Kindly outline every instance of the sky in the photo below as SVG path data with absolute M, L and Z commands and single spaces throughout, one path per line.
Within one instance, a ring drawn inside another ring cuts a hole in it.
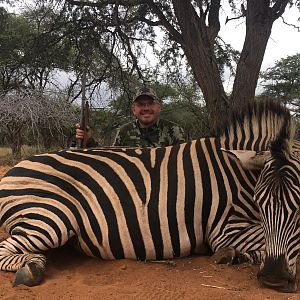
M 282 18 L 278 18 L 273 24 L 271 36 L 268 42 L 261 69 L 261 71 L 265 71 L 268 68 L 274 66 L 275 63 L 281 59 L 294 54 L 300 53 L 300 30 L 284 24 Z M 228 14 L 229 10 L 225 7 L 225 12 L 221 13 L 221 26 L 220 35 L 225 41 L 233 46 L 237 50 L 241 51 L 243 45 L 245 33 L 245 23 L 244 19 L 238 20 L 233 20 L 225 24 L 226 16 L 231 17 Z M 287 8 L 283 15 L 284 20 L 286 23 L 293 24 L 300 27 L 300 23 L 298 20 L 300 13 L 296 7 L 292 7 L 291 9 Z M 225 90 L 230 91 L 234 79 L 230 78 L 225 84 Z M 261 89 L 260 83 L 258 84 L 257 93 L 259 93 Z
M 275 21 L 272 28 L 271 36 L 268 42 L 262 67 L 263 70 L 269 67 L 274 64 L 274 62 L 289 55 L 292 55 L 300 52 L 300 22 L 297 20 L 300 16 L 300 12 L 295 6 L 290 9 L 287 8 L 283 16 L 286 23 L 293 24 L 299 27 L 299 29 L 294 28 L 283 23 L 282 19 L 280 18 Z M 224 21 L 229 11 L 228 10 L 226 10 L 226 15 L 224 12 L 221 16 L 222 20 L 223 18 L 223 24 L 221 23 L 220 35 L 237 50 L 241 50 L 243 45 L 245 32 L 245 25 L 244 20 L 233 20 L 224 25 Z
M 265 55 L 262 67 L 262 69 L 266 69 L 271 64 L 273 65 L 275 61 L 288 56 L 300 53 L 300 33 L 299 29 L 294 28 L 283 23 L 281 18 L 274 22 L 270 39 L 267 46 Z M 295 8 L 289 11 L 286 11 L 284 18 L 285 22 L 298 25 L 300 28 L 300 22 L 296 20 L 300 17 L 300 12 Z

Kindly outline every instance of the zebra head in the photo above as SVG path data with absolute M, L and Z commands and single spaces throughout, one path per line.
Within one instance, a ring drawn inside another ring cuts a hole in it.
M 293 141 L 290 139 L 292 130 L 289 120 L 281 129 L 276 139 L 272 141 L 269 150 L 271 151 L 250 151 L 232 150 L 226 151 L 238 158 L 244 169 L 248 169 L 252 170 L 257 169 L 261 171 L 255 186 L 254 195 L 254 200 L 258 206 L 265 242 L 265 250 L 260 269 L 257 276 L 259 281 L 265 285 L 284 292 L 292 292 L 296 291 L 296 261 L 300 247 L 300 164 L 299 153 L 294 150 Z
M 259 209 L 265 240 L 265 255 L 258 274 L 258 279 L 262 284 L 287 292 L 291 292 L 296 291 L 296 260 L 299 252 L 300 244 L 300 188 L 299 184 L 300 180 L 300 164 L 298 156 L 291 151 L 289 142 L 285 137 L 285 135 L 281 133 L 279 137 L 271 143 L 270 152 L 270 156 L 265 163 L 256 185 L 254 199 Z M 285 132 L 286 128 L 281 131 Z

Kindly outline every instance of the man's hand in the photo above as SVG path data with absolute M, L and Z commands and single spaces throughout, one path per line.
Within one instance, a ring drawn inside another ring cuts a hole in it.
M 84 130 L 80 129 L 80 125 L 78 122 L 75 126 L 76 130 L 76 139 L 78 139 L 82 140 L 84 136 Z M 91 129 L 89 126 L 87 126 L 86 131 L 87 139 L 89 139 L 90 138 L 92 134 L 92 130 Z

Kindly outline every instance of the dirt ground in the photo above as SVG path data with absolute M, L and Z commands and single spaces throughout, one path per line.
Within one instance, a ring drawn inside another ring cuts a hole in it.
M 41 285 L 34 287 L 19 286 L 12 289 L 12 283 L 14 279 L 14 273 L 6 272 L 0 272 L 0 299 L 54 299 L 165 299 L 222 299 L 238 300 L 243 299 L 247 300 L 254 299 L 271 300 L 300 299 L 300 292 L 288 294 L 280 293 L 260 286 L 256 278 L 258 267 L 247 264 L 236 266 L 214 264 L 209 257 L 192 257 L 174 260 L 168 263 L 158 262 L 140 262 L 128 260 L 108 261 L 101 261 L 84 256 L 67 247 L 52 251 L 47 254 L 48 262 L 44 280 Z M 0 176 L 6 171 L 9 167 L 0 167 Z M 297 281 L 300 291 L 300 274 Z M 5 235 L 1 230 L 0 241 Z M 300 266 L 298 262 L 298 270 Z

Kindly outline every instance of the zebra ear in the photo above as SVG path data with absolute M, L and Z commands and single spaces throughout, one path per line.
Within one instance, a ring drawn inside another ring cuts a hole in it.
M 253 170 L 258 170 L 262 169 L 264 165 L 266 160 L 271 156 L 270 151 L 258 151 L 260 152 L 249 150 L 227 150 L 222 148 L 221 150 L 228 155 L 229 158 L 234 159 L 238 159 L 244 169 Z

